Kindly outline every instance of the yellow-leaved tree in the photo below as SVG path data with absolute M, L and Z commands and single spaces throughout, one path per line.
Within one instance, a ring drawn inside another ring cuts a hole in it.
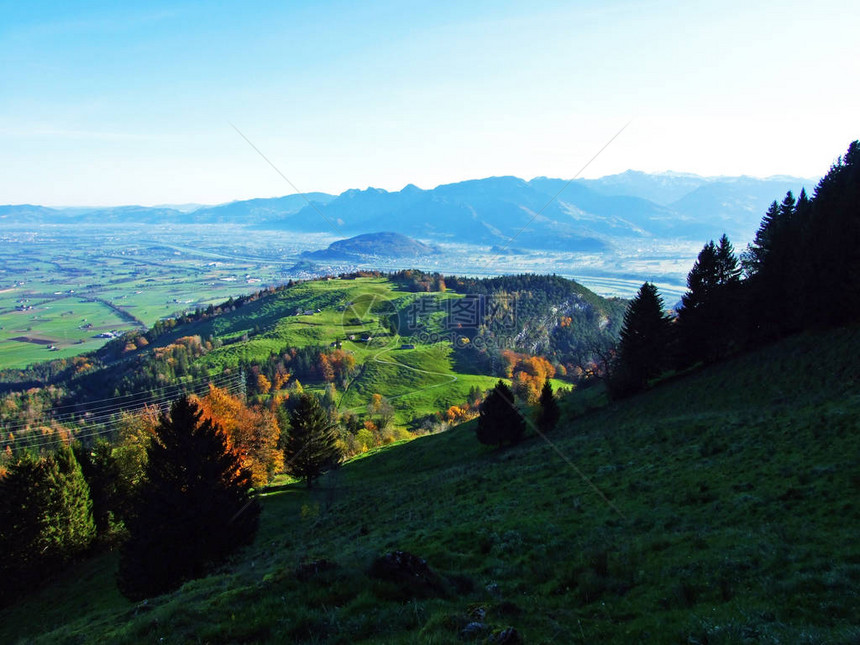
M 258 488 L 268 484 L 274 474 L 283 470 L 283 452 L 278 448 L 280 429 L 276 417 L 271 411 L 258 407 L 249 407 L 239 398 L 211 384 L 207 395 L 196 400 L 203 413 L 203 418 L 210 418 L 222 428 L 232 448 L 236 449 L 242 454 L 243 466 L 251 472 L 253 487 Z

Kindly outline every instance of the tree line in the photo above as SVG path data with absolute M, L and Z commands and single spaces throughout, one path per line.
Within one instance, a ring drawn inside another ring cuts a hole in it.
M 654 284 L 644 283 L 626 311 L 616 351 L 610 362 L 608 383 L 612 396 L 623 397 L 642 390 L 663 374 L 717 361 L 734 354 L 794 333 L 860 321 L 860 141 L 854 141 L 817 185 L 811 198 L 803 189 L 797 198 L 789 191 L 782 201 L 774 201 L 763 217 L 754 239 L 739 256 L 726 236 L 704 245 L 687 278 L 687 289 L 676 317 L 670 317 Z
M 0 572 L 5 582 L 0 588 L 0 607 L 44 584 L 70 563 L 95 549 L 121 545 L 117 579 L 120 590 L 132 600 L 163 593 L 206 573 L 236 549 L 250 542 L 255 535 L 260 509 L 254 493 L 269 483 L 274 472 L 285 472 L 311 486 L 322 473 L 337 466 L 343 456 L 336 424 L 314 394 L 302 393 L 272 414 L 262 408 L 250 408 L 229 394 L 214 388 L 206 397 L 182 396 L 161 414 L 153 410 L 123 418 L 119 438 L 116 442 L 99 441 L 87 447 L 80 443 L 62 444 L 50 455 L 23 450 L 0 477 Z

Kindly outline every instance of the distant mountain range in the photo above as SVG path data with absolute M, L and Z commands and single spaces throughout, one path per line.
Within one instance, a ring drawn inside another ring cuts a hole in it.
M 50 224 L 229 224 L 256 229 L 335 233 L 342 238 L 382 230 L 431 241 L 469 243 L 503 249 L 512 244 L 518 249 L 559 250 L 597 252 L 609 249 L 616 238 L 708 240 L 725 232 L 740 245 L 751 238 L 769 203 L 791 190 L 797 193 L 804 185 L 811 194 L 817 180 L 781 176 L 764 179 L 745 177 L 706 177 L 677 173 L 646 174 L 635 170 L 598 179 L 568 180 L 541 177 L 527 181 L 514 177 L 497 177 L 446 184 L 426 191 L 411 184 L 394 193 L 375 188 L 347 191 L 337 196 L 321 193 L 239 201 L 194 209 L 163 207 L 52 208 L 30 205 L 0 206 L 0 226 Z

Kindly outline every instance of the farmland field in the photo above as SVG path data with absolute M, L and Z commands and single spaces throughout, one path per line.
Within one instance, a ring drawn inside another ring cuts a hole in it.
M 288 279 L 285 272 L 302 248 L 315 248 L 323 242 L 310 235 L 303 246 L 294 243 L 281 246 L 271 236 L 253 248 L 235 243 L 236 236 L 228 230 L 209 227 L 206 234 L 188 230 L 159 230 L 157 236 L 143 231 L 68 230 L 55 228 L 32 231 L 7 231 L 0 233 L 0 368 L 17 367 L 52 358 L 73 356 L 100 347 L 108 338 L 104 334 L 149 326 L 161 318 L 227 300 Z M 193 239 L 200 245 L 195 249 L 181 245 Z
M 144 227 L 74 227 L 66 226 L 18 227 L 8 225 L 0 231 L 0 369 L 19 367 L 53 358 L 69 357 L 101 347 L 108 339 L 105 334 L 150 326 L 160 319 L 286 282 L 292 278 L 309 278 L 313 275 L 293 269 L 302 251 L 323 248 L 335 238 L 329 235 L 249 230 L 225 225 Z M 642 282 L 641 276 L 617 273 L 618 257 L 568 253 L 549 253 L 526 257 L 496 258 L 486 250 L 466 244 L 451 244 L 436 258 L 424 261 L 375 259 L 366 265 L 334 265 L 319 268 L 334 273 L 372 267 L 383 271 L 410 268 L 460 275 L 483 276 L 517 273 L 553 273 L 575 279 L 603 295 L 631 296 Z M 628 257 L 631 266 L 659 285 L 669 306 L 681 296 L 686 261 L 691 249 L 667 246 L 641 249 L 642 258 Z

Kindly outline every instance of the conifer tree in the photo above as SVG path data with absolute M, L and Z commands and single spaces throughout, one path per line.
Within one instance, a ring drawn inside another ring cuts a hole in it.
M 750 332 L 753 337 L 763 341 L 796 331 L 800 328 L 799 309 L 794 301 L 797 295 L 799 269 L 806 261 L 803 256 L 801 235 L 802 225 L 797 214 L 797 202 L 790 190 L 781 203 L 773 202 L 764 217 L 755 238 L 743 257 L 744 269 L 748 277 L 747 283 Z
M 823 325 L 840 324 L 860 320 L 860 141 L 854 141 L 849 146 L 846 154 L 838 159 L 816 188 L 803 237 L 809 242 L 806 248 L 807 258 L 805 264 L 809 279 L 806 291 L 808 324 Z M 798 213 L 802 208 L 798 202 Z
M 751 277 L 759 272 L 762 268 L 775 245 L 782 227 L 782 213 L 778 201 L 773 201 L 763 217 L 753 242 L 749 244 L 742 258 L 743 268 L 748 277 Z
M 525 424 L 524 419 L 515 405 L 513 391 L 500 379 L 481 404 L 476 431 L 477 438 L 483 444 L 500 446 L 504 443 L 516 443 L 520 441 L 525 431 Z
M 296 406 L 290 411 L 288 419 L 289 430 L 284 443 L 284 468 L 290 474 L 305 480 L 307 487 L 312 487 L 314 481 L 326 470 L 337 464 L 340 458 L 340 452 L 337 445 L 336 425 L 332 423 L 327 412 L 314 394 L 302 393 Z
M 60 554 L 63 560 L 68 560 L 87 549 L 95 536 L 96 530 L 93 515 L 93 505 L 90 495 L 90 489 L 83 475 L 81 467 L 70 447 L 63 445 L 53 458 L 46 459 L 44 463 L 49 470 L 50 482 L 53 494 L 49 514 L 46 541 L 50 540 L 52 544 L 49 548 Z
M 625 396 L 644 389 L 649 380 L 659 375 L 669 363 L 670 328 L 668 319 L 663 310 L 663 301 L 654 285 L 646 281 L 628 307 L 625 313 L 622 329 L 620 333 L 618 351 L 610 382 L 610 389 L 615 397 Z
M 163 593 L 179 586 L 182 582 L 202 575 L 236 549 L 252 540 L 258 526 L 259 504 L 250 496 L 251 476 L 242 466 L 242 454 L 230 449 L 222 431 L 208 419 L 201 420 L 202 413 L 196 404 L 183 397 L 173 403 L 169 413 L 161 416 L 155 435 L 147 449 L 146 475 L 128 521 L 129 538 L 121 550 L 118 581 L 121 590 L 129 599 L 139 599 Z
M 546 379 L 543 385 L 539 400 L 539 409 L 537 423 L 538 428 L 543 432 L 548 432 L 555 428 L 559 420 L 561 412 L 559 405 L 555 398 L 550 381 Z
M 80 467 L 69 447 L 62 446 L 56 455 L 41 458 L 25 453 L 12 464 L 7 475 L 0 480 L 0 553 L 4 554 L 0 562 L 0 605 L 5 604 L 18 594 L 36 588 L 89 546 L 95 535 L 89 490 Z
M 712 240 L 704 246 L 687 278 L 688 291 L 682 296 L 682 305 L 677 318 L 678 366 L 685 367 L 700 361 L 711 361 L 719 359 L 729 353 L 734 345 L 738 334 L 740 269 L 737 257 L 727 235 L 722 235 L 717 246 Z
M 716 284 L 720 287 L 727 287 L 737 285 L 740 281 L 742 270 L 733 246 L 730 241 L 727 235 L 723 234 L 720 238 L 719 242 L 715 249 L 716 273 Z
M 126 500 L 122 500 L 122 473 L 118 462 L 113 455 L 113 447 L 108 441 L 100 440 L 89 448 L 85 448 L 81 443 L 73 444 L 73 450 L 89 487 L 97 533 L 101 536 L 108 535 L 120 516 L 118 510 Z

